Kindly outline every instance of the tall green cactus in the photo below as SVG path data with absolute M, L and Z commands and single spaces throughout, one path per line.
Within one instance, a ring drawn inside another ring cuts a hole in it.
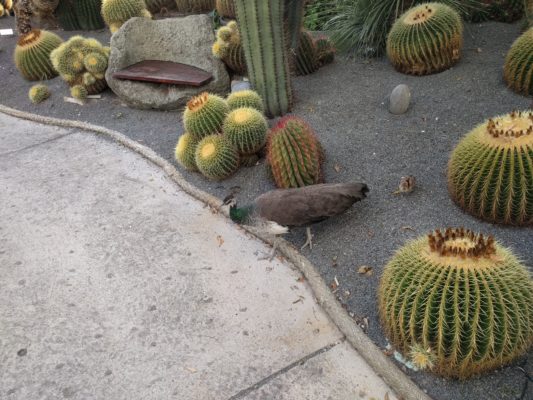
M 85 0 L 81 1 L 67 0 L 60 0 L 54 13 L 59 24 L 64 30 L 94 30 L 103 28 L 105 24 L 101 15 L 101 10 L 102 0 Z
M 266 113 L 271 117 L 285 114 L 291 110 L 292 102 L 292 92 L 290 79 L 288 45 L 284 27 L 285 0 L 236 0 L 237 19 L 240 31 L 250 81 L 256 91 L 260 94 L 264 101 Z

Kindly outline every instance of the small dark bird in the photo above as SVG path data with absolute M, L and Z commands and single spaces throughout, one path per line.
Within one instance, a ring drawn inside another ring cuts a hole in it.
M 320 184 L 291 189 L 280 189 L 267 192 L 257 197 L 252 203 L 238 208 L 233 195 L 229 195 L 223 203 L 230 206 L 229 213 L 231 219 L 236 223 L 254 226 L 276 237 L 287 232 L 289 227 L 307 226 L 307 239 L 302 249 L 308 246 L 312 249 L 312 237 L 309 225 L 343 213 L 352 206 L 352 204 L 365 198 L 368 191 L 367 185 L 363 183 L 338 183 L 336 184 Z M 274 241 L 274 253 L 276 244 Z

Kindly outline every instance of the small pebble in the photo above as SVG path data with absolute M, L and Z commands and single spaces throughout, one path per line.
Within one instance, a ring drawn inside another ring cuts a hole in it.
M 400 84 L 394 88 L 390 96 L 389 101 L 389 112 L 396 115 L 404 114 L 408 110 L 410 103 L 411 95 L 410 90 L 408 86 L 404 84 Z

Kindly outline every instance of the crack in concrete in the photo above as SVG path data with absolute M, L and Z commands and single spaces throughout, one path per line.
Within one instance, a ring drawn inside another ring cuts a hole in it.
M 9 151 L 4 153 L 0 153 L 0 157 L 8 156 L 14 154 L 28 150 L 57 140 L 71 135 L 75 133 L 76 132 L 68 132 L 70 133 L 60 134 L 59 135 L 41 142 L 37 143 L 18 149 Z
M 304 364 L 309 360 L 332 349 L 338 345 L 343 343 L 347 339 L 343 338 L 338 341 L 321 348 L 310 354 L 298 360 L 275 372 L 256 383 L 242 390 L 236 394 L 230 397 L 228 400 L 238 400 L 243 399 L 247 395 L 265 385 L 277 377 L 286 373 L 294 368 Z

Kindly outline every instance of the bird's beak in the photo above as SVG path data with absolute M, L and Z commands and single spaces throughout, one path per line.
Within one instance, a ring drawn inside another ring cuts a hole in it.
M 235 204 L 235 199 L 233 194 L 230 194 L 224 198 L 223 201 L 223 205 L 228 205 L 230 206 Z

